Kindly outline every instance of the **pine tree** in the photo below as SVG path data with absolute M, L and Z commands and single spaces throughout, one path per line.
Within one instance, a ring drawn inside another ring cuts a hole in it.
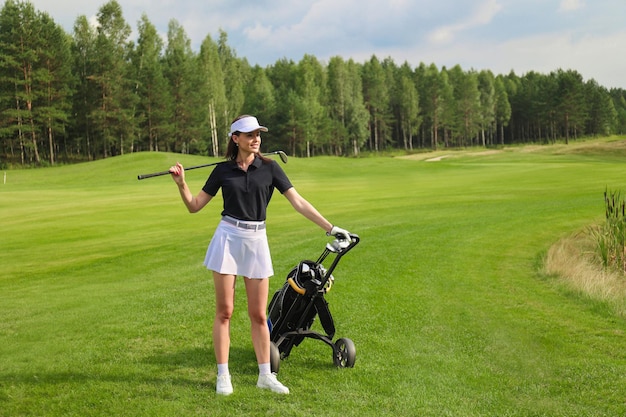
M 130 45 L 128 39 L 131 31 L 130 27 L 124 20 L 121 7 L 117 1 L 111 0 L 100 8 L 97 16 L 98 22 L 95 43 L 94 72 L 86 77 L 93 82 L 98 93 L 97 108 L 93 109 L 89 116 L 94 129 L 97 134 L 101 155 L 105 158 L 111 155 L 124 153 L 125 141 L 132 141 L 135 134 L 133 116 L 133 111 L 136 97 L 133 93 L 134 82 L 130 77 L 131 73 L 128 58 Z
M 40 87 L 44 81 L 45 74 L 42 67 L 38 50 L 44 46 L 41 20 L 31 3 L 17 2 L 13 0 L 7 0 L 0 13 L 0 57 L 2 57 L 0 69 L 0 90 L 2 94 L 0 101 L 3 105 L 1 135 L 10 140 L 17 138 L 20 150 L 20 156 L 22 164 L 26 162 L 40 164 L 41 160 L 38 144 L 41 128 L 36 118 L 37 105 L 45 96 L 45 91 Z
M 370 121 L 369 120 L 370 140 L 371 140 L 370 149 L 378 151 L 382 148 L 389 131 L 388 123 L 389 117 L 389 89 L 385 72 L 380 62 L 376 56 L 372 56 L 370 60 L 363 64 L 362 71 L 363 93 L 365 105 L 369 113 Z
M 199 113 L 197 97 L 198 93 L 194 75 L 195 71 L 195 55 L 191 49 L 190 42 L 182 26 L 175 20 L 170 20 L 168 28 L 168 39 L 164 59 L 164 75 L 168 83 L 173 104 L 169 118 L 170 122 L 168 129 L 166 144 L 166 150 L 188 153 L 196 140 L 197 126 L 202 117 Z
M 326 84 L 326 75 L 322 66 L 316 58 L 311 55 L 305 55 L 298 65 L 297 78 L 297 92 L 300 98 L 300 104 L 297 116 L 298 124 L 301 126 L 303 151 L 306 157 L 312 156 L 313 148 L 322 148 L 327 142 L 324 127 L 324 121 L 326 114 L 323 100 L 325 96 L 324 91 Z
M 245 89 L 246 92 L 242 112 L 248 114 L 255 115 L 262 124 L 274 126 L 272 122 L 276 116 L 276 96 L 274 88 L 267 75 L 266 71 L 261 67 L 257 65 L 252 68 L 251 72 L 251 76 Z M 276 146 L 274 140 L 277 139 L 272 130 L 268 133 L 272 136 L 272 147 Z
M 167 83 L 163 73 L 162 61 L 163 43 L 155 27 L 148 19 L 147 15 L 143 14 L 138 25 L 138 41 L 132 57 L 133 77 L 136 81 L 134 92 L 135 91 L 137 107 L 135 113 L 135 118 L 139 127 L 139 136 L 137 148 L 133 146 L 133 150 L 145 150 L 156 151 L 160 149 L 159 144 L 166 136 L 171 100 Z

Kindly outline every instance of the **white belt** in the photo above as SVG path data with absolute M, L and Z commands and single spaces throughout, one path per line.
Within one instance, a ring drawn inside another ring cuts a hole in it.
M 222 220 L 235 226 L 243 229 L 250 230 L 262 230 L 266 228 L 265 222 L 259 222 L 251 223 L 244 221 L 238 220 L 229 216 L 222 216 Z

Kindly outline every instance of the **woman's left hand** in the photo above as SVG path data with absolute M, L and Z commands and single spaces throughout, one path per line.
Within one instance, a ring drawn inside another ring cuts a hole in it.
M 344 240 L 351 241 L 350 232 L 344 229 L 340 228 L 336 226 L 333 226 L 328 234 L 336 237 L 341 240 Z

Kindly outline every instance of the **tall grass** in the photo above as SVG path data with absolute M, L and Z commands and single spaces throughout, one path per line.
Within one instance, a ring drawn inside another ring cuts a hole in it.
M 546 273 L 559 276 L 566 286 L 590 299 L 605 303 L 615 315 L 626 319 L 626 248 L 625 244 L 626 230 L 626 204 L 619 191 L 610 191 L 606 189 L 604 193 L 604 218 L 602 222 L 587 227 L 583 230 L 561 239 L 548 250 L 544 266 Z
M 591 233 L 595 237 L 597 248 L 597 252 L 602 262 L 602 265 L 606 268 L 626 274 L 626 202 L 622 197 L 620 191 L 609 191 L 608 189 L 604 192 L 605 214 L 605 221 L 599 225 L 591 228 Z
M 604 267 L 599 261 L 600 257 L 597 250 L 598 238 L 594 228 L 590 227 L 560 239 L 551 246 L 546 255 L 543 267 L 545 274 L 559 276 L 559 281 L 563 283 L 565 287 L 579 294 L 583 297 L 607 305 L 612 314 L 626 320 L 626 280 L 623 273 L 618 270 Z

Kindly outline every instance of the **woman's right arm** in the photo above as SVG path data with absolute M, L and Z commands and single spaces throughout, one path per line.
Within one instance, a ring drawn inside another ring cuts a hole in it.
M 169 170 L 174 181 L 177 185 L 183 202 L 190 213 L 196 213 L 209 203 L 212 198 L 211 195 L 202 190 L 194 197 L 185 181 L 184 169 L 182 164 L 178 163 Z

